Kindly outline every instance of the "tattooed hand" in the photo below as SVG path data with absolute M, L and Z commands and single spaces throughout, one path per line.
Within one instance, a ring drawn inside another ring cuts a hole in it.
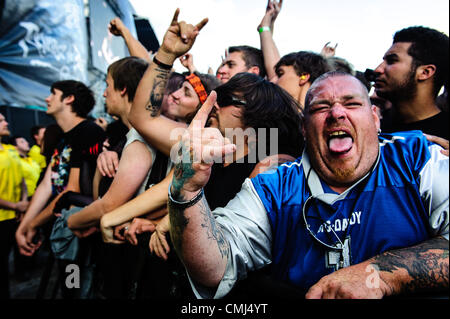
M 178 159 L 177 157 L 171 192 L 175 199 L 186 200 L 184 194 L 197 192 L 205 186 L 209 179 L 211 168 L 214 162 L 221 162 L 227 154 L 232 154 L 235 150 L 235 145 L 230 143 L 228 139 L 224 138 L 218 129 L 214 128 L 205 128 L 208 117 L 216 101 L 216 93 L 213 91 L 203 105 L 199 110 L 178 145 Z
M 180 11 L 181 10 L 177 9 L 173 17 L 171 24 L 164 37 L 161 46 L 160 51 L 165 54 L 171 56 L 173 59 L 172 63 L 177 58 L 183 55 L 189 51 L 192 47 L 201 29 L 205 26 L 208 21 L 207 17 L 196 25 L 188 24 L 184 21 L 178 22 L 178 16 Z

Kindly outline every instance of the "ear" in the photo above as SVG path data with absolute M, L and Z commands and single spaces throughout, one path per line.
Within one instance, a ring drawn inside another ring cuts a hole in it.
M 127 95 L 127 89 L 125 86 L 120 92 L 121 96 L 124 97 L 125 95 L 126 93 Z
M 433 77 L 436 72 L 436 66 L 432 64 L 428 64 L 430 65 L 422 65 L 417 68 L 416 73 L 417 79 L 420 81 L 424 81 L 429 79 Z
M 375 122 L 376 127 L 379 132 L 381 126 L 380 123 L 380 119 L 378 115 L 377 108 L 375 105 L 372 105 L 372 115 Z
M 258 75 L 260 74 L 260 68 L 257 66 L 251 66 L 253 67 L 249 68 L 247 72 L 250 73 L 252 73 Z
M 74 95 L 70 95 L 66 97 L 63 99 L 63 103 L 64 102 L 67 104 L 71 104 L 73 103 L 75 99 Z
M 299 86 L 303 86 L 307 83 L 308 83 L 310 78 L 310 74 L 306 73 L 303 73 L 299 78 Z

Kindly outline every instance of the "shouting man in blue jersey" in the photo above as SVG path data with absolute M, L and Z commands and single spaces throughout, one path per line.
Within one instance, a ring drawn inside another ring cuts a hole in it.
M 338 72 L 329 72 L 317 79 L 308 92 L 305 103 L 304 134 L 306 141 L 305 151 L 297 161 L 281 165 L 277 170 L 261 174 L 244 182 L 242 189 L 225 208 L 219 208 L 211 212 L 201 190 L 209 179 L 211 160 L 210 154 L 227 154 L 235 147 L 210 128 L 191 128 L 181 141 L 181 145 L 203 161 L 195 163 L 179 163 L 169 193 L 169 207 L 172 240 L 188 271 L 193 289 L 198 297 L 220 298 L 226 295 L 239 279 L 245 278 L 248 272 L 271 264 L 273 278 L 292 284 L 306 292 L 306 298 L 381 298 L 386 296 L 424 291 L 448 291 L 449 283 L 448 231 L 449 211 L 449 159 L 440 153 L 441 148 L 427 141 L 420 131 L 380 135 L 378 118 L 364 86 L 353 76 Z M 213 93 L 194 118 L 204 125 L 208 114 L 214 103 Z

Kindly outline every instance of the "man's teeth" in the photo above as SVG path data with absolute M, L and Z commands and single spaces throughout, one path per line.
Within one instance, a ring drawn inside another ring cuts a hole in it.
M 346 132 L 342 131 L 337 131 L 332 133 L 331 132 L 330 137 L 332 137 L 347 136 L 348 134 Z

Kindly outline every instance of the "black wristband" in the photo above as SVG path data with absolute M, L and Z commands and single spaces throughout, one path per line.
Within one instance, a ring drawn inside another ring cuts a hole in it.
M 173 66 L 174 65 L 171 65 L 165 64 L 161 62 L 156 58 L 156 54 L 153 58 L 153 62 L 160 67 L 166 70 L 171 70 Z
M 204 193 L 203 187 L 200 191 L 195 197 L 188 201 L 184 202 L 180 202 L 173 199 L 171 193 L 171 188 L 172 184 L 170 184 L 169 187 L 168 191 L 169 205 L 179 210 L 184 210 L 194 205 L 203 197 Z

